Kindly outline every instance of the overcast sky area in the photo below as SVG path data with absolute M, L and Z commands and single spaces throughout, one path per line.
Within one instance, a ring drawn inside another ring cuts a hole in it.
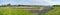
M 60 5 L 60 0 L 0 0 L 0 5 L 5 4 L 9 4 L 9 3 L 13 5 L 17 4 L 26 5 Z

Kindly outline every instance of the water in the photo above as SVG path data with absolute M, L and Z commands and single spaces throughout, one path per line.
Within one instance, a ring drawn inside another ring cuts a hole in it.
M 51 8 L 45 8 L 42 10 L 29 10 L 29 12 L 36 13 L 40 15 L 40 14 L 45 13 L 53 9 Z

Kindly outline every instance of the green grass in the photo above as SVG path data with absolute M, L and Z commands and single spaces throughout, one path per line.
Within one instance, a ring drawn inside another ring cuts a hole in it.
M 3 7 L 0 7 L 0 15 L 32 15 L 35 14 L 22 9 L 15 9 Z M 54 7 L 54 9 L 53 10 L 46 12 L 48 13 L 42 13 L 45 15 L 60 15 L 60 7 Z
M 45 15 L 60 15 L 60 7 L 54 7 L 54 9 L 46 13 Z

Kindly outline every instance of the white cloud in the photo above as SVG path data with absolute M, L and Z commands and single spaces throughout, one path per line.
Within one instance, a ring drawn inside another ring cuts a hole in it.
M 39 2 L 44 1 L 42 0 L 34 0 L 32 1 Z
M 50 4 L 51 5 L 55 3 L 51 1 L 53 0 L 32 0 L 35 2 L 43 3 L 43 2 L 49 3 L 45 5 L 49 5 Z M 46 3 L 44 3 L 44 4 L 45 4 Z
M 52 3 L 52 5 L 60 5 L 60 4 L 59 0 L 55 1 L 57 0 L 44 0 L 47 2 Z
M 60 4 L 60 2 L 54 2 L 51 0 L 23 0 L 18 2 L 18 0 L 17 1 L 15 0 L 2 0 L 5 1 L 1 3 L 4 4 L 9 4 L 7 3 L 16 4 L 28 5 L 49 5 Z

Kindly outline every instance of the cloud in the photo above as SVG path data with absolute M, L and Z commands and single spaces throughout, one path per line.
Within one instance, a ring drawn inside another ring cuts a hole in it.
M 44 0 L 47 2 L 51 3 L 51 5 L 60 5 L 60 1 L 59 3 L 60 0 Z
M 29 5 L 49 5 L 53 2 L 50 2 L 50 0 L 2 0 L 2 4 L 8 4 L 9 3 L 14 4 L 18 4 Z
M 0 4 L 9 4 L 7 3 L 16 4 L 27 5 L 49 5 L 60 4 L 60 2 L 57 0 L 58 1 L 50 0 L 0 0 Z
M 35 4 L 38 5 L 36 4 L 41 5 L 50 5 L 51 3 L 46 1 L 49 1 L 47 0 L 28 0 L 26 1 L 33 3 L 31 4 Z

